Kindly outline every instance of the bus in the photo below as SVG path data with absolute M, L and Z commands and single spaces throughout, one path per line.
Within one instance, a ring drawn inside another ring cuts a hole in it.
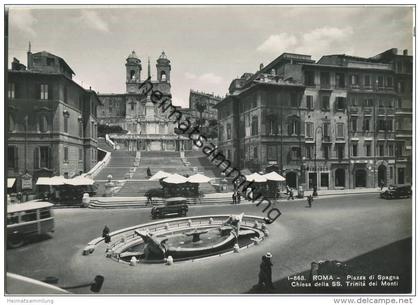
M 52 209 L 53 204 L 42 201 L 29 201 L 29 202 L 13 204 L 7 206 L 7 245 L 11 248 L 16 248 L 22 246 L 27 238 L 31 236 L 44 234 L 54 232 L 54 219 Z

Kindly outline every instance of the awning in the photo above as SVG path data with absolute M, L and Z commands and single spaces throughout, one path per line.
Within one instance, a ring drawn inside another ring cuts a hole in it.
M 246 177 L 247 181 L 260 182 L 266 182 L 267 180 L 267 178 L 257 173 L 252 173 L 254 174 L 248 175 Z
M 78 176 L 71 179 L 67 179 L 64 184 L 76 186 L 92 185 L 96 182 L 90 178 L 82 176 Z
M 212 179 L 204 175 L 200 174 L 194 174 L 188 178 L 188 182 L 193 183 L 207 183 Z
M 36 185 L 54 185 L 52 186 L 64 185 L 65 183 L 68 179 L 66 179 L 62 176 L 55 176 L 55 177 L 48 178 L 50 177 L 42 177 L 38 178 Z
M 274 181 L 285 181 L 286 179 L 282 176 L 277 173 L 278 172 L 273 171 L 269 173 L 268 173 L 264 175 L 263 175 L 267 180 Z
M 154 175 L 149 178 L 150 181 L 157 181 L 161 179 L 165 178 L 171 175 L 170 173 L 167 173 L 163 171 L 158 171 L 158 172 L 154 174 Z
M 7 188 L 11 188 L 13 187 L 16 180 L 15 178 L 8 178 L 7 181 Z
M 50 178 L 48 177 L 39 177 L 36 183 L 36 185 L 50 185 Z
M 173 174 L 164 179 L 163 182 L 171 184 L 180 184 L 188 182 L 188 178 L 185 177 L 178 174 Z

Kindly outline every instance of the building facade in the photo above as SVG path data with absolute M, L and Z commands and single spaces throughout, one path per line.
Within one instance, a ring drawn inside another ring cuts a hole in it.
M 120 144 L 125 146 L 131 151 L 179 151 L 191 149 L 191 141 L 188 139 L 175 133 L 176 124 L 173 118 L 168 118 L 169 113 L 165 113 L 164 109 L 151 101 L 151 95 L 152 91 L 145 92 L 146 86 L 141 87 L 142 82 L 151 77 L 150 60 L 148 63 L 148 69 L 147 78 L 142 80 L 142 66 L 141 61 L 133 50 L 126 60 L 126 92 L 122 94 L 100 94 L 99 97 L 102 103 L 98 110 L 98 117 L 100 124 L 115 126 L 119 126 L 128 133 L 123 134 L 110 134 L 111 139 Z M 171 65 L 169 60 L 163 51 L 156 63 L 156 67 L 157 79 L 147 81 L 152 84 L 153 90 L 157 90 L 167 97 L 171 97 Z
M 307 190 L 316 186 L 320 189 L 337 189 L 361 187 L 375 187 L 382 182 L 387 185 L 411 183 L 411 133 L 409 129 L 411 122 L 412 96 L 410 87 L 412 80 L 407 68 L 412 66 L 412 57 L 407 55 L 396 55 L 396 51 L 389 50 L 370 59 L 344 55 L 323 56 L 317 63 L 307 55 L 285 53 L 254 74 L 246 73 L 231 83 L 228 96 L 216 106 L 220 122 L 219 148 L 227 157 L 232 156 L 236 166 L 252 170 L 277 170 L 286 177 L 288 185 L 294 187 L 302 184 Z M 398 61 L 405 68 L 398 73 Z M 277 89 L 278 95 L 273 94 L 273 87 Z M 245 113 L 247 108 L 251 117 Z M 230 132 L 233 127 L 237 132 Z
M 201 118 L 205 121 L 205 125 L 212 120 L 217 120 L 217 109 L 213 107 L 223 99 L 216 95 L 203 92 L 196 91 L 194 90 L 190 90 L 189 101 L 189 113 L 190 117 L 196 121 Z
M 27 68 L 16 59 L 12 62 L 12 67 L 7 73 L 8 90 L 7 95 L 7 169 L 9 178 L 17 178 L 16 189 L 21 190 L 21 178 L 26 172 L 32 176 L 34 184 L 38 177 L 42 177 L 59 175 L 71 177 L 89 171 L 97 162 L 97 119 L 96 112 L 100 101 L 94 91 L 85 89 L 72 80 L 74 72 L 62 58 L 47 52 L 32 53 L 29 49 L 27 56 Z

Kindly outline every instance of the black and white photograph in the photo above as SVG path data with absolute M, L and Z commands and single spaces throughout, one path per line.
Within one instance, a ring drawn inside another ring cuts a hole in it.
M 4 4 L 4 244 L 4 304 L 76 302 L 86 304 L 102 296 L 111 304 L 129 302 L 125 295 L 137 298 L 129 304 L 143 302 L 142 297 L 189 296 L 248 296 L 251 302 L 267 301 L 287 304 L 283 297 L 304 297 L 299 304 L 312 303 L 320 296 L 330 297 L 329 303 L 372 303 L 382 296 L 384 304 L 415 304 L 415 175 L 415 4 L 180 4 L 25 4 Z

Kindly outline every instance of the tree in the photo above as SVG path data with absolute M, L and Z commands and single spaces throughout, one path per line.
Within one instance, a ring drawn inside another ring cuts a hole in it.
M 98 136 L 101 137 L 105 137 L 106 134 L 110 134 L 114 133 L 121 134 L 127 133 L 128 132 L 121 127 L 122 126 L 116 125 L 105 125 L 101 124 L 99 125 L 98 126 Z
M 204 111 L 207 107 L 206 102 L 204 100 L 200 100 L 196 102 L 195 105 L 196 110 L 200 113 L 199 125 L 200 131 L 203 122 L 202 115 Z

